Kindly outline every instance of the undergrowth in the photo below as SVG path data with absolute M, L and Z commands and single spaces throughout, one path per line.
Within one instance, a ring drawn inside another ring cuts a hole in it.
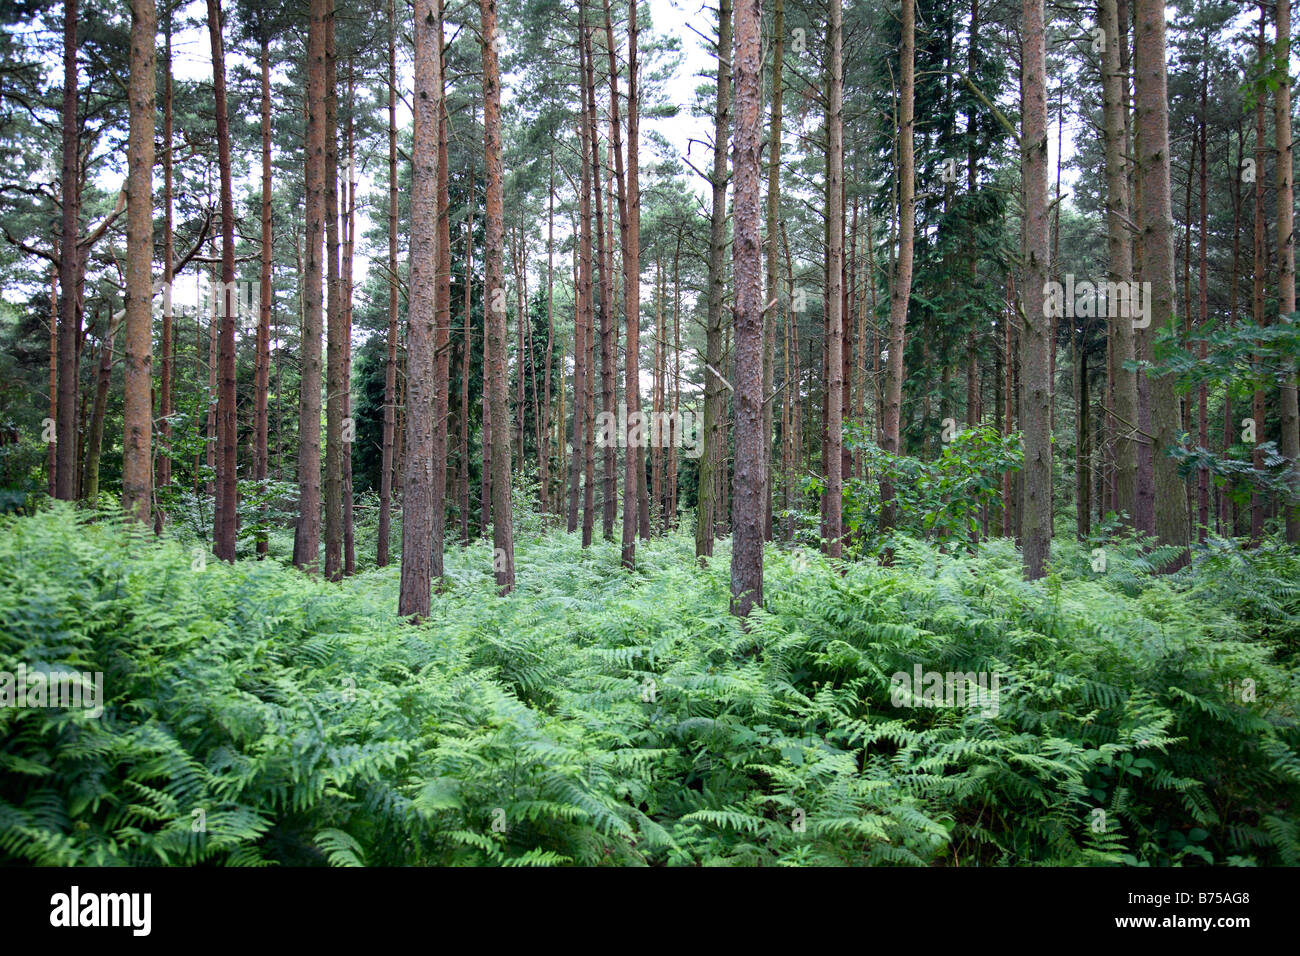
M 0 707 L 0 861 L 42 864 L 172 864 L 1127 865 L 1300 863 L 1300 690 L 1294 665 L 1300 618 L 1300 558 L 1284 549 L 1244 552 L 1220 541 L 1175 575 L 1155 575 L 1161 556 L 1123 543 L 1109 545 L 1105 572 L 1096 572 L 1089 548 L 1060 541 L 1048 579 L 1025 583 L 1013 544 L 994 540 L 973 556 L 902 539 L 890 570 L 866 561 L 837 567 L 807 548 L 766 552 L 765 602 L 746 632 L 728 612 L 728 546 L 703 570 L 685 533 L 640 543 L 636 572 L 621 571 L 615 544 L 580 549 L 578 537 L 525 525 L 517 543 L 517 592 L 495 596 L 488 543 L 448 549 L 446 580 L 427 622 L 415 628 L 396 617 L 398 568 L 369 569 L 335 586 L 273 561 L 195 562 L 191 546 L 61 507 L 0 523 L 0 666 L 103 672 L 104 711 Z M 896 706 L 896 677 L 919 670 L 998 675 L 997 706 Z

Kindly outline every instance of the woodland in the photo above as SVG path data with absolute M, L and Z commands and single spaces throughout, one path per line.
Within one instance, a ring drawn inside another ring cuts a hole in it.
M 1300 866 L 1300 441 L 1291 86 L 1299 67 L 1288 0 L 0 0 L 0 865 L 475 866 Z

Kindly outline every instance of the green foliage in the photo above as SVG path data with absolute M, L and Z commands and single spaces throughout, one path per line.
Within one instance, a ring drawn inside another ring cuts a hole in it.
M 984 508 L 1000 499 L 1002 475 L 1020 469 L 1023 459 L 1020 433 L 1002 435 L 989 425 L 954 431 L 937 459 L 931 461 L 887 452 L 872 441 L 870 429 L 860 422 L 850 422 L 845 434 L 848 445 L 861 450 L 867 478 L 846 480 L 844 507 L 846 525 L 870 551 L 883 544 L 878 533 L 881 515 L 880 481 L 887 478 L 893 487 L 898 529 L 935 540 L 944 545 L 959 540 L 973 547 L 979 536 L 979 521 Z
M 766 608 L 754 611 L 748 632 L 728 613 L 727 546 L 702 570 L 685 533 L 640 543 L 636 573 L 621 571 L 617 545 L 528 528 L 517 540 L 518 591 L 496 597 L 489 543 L 447 550 L 447 575 L 427 623 L 413 628 L 396 618 L 397 567 L 368 571 L 335 586 L 270 561 L 194 566 L 188 546 L 62 506 L 0 523 L 0 670 L 23 663 L 104 673 L 104 712 L 0 708 L 0 861 L 47 864 L 648 865 L 1300 863 L 1295 810 L 1300 793 L 1294 650 L 1300 616 L 1299 559 L 1291 552 L 1244 553 L 1221 541 L 1193 567 L 1164 577 L 1141 565 L 1140 543 L 1111 542 L 1106 573 L 1093 572 L 1088 548 L 1062 543 L 1049 578 L 1025 583 L 1013 545 L 994 540 L 976 557 L 898 536 L 894 569 L 863 562 L 840 566 L 807 549 L 767 552 Z M 894 673 L 987 671 L 1002 680 L 997 708 L 894 706 Z

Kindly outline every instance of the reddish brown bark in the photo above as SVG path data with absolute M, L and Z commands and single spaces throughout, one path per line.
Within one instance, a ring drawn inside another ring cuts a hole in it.
M 398 195 L 397 172 L 396 81 L 396 17 L 394 0 L 388 0 L 388 156 L 388 317 L 378 526 L 377 531 L 377 567 L 388 565 L 391 523 L 396 415 L 396 386 L 398 330 L 398 258 L 397 213 Z
M 760 38 L 761 0 L 739 0 L 735 9 L 734 70 L 736 111 L 733 162 L 735 180 L 733 266 L 736 291 L 734 313 L 736 336 L 736 404 L 734 506 L 732 526 L 731 611 L 742 618 L 763 601 L 763 549 L 767 491 L 767 451 L 764 436 L 763 392 L 765 339 L 762 294 L 762 262 L 760 180 L 762 61 Z M 832 87 L 831 148 L 842 150 L 838 92 L 840 84 L 840 0 L 831 0 Z
M 414 15 L 414 69 L 410 262 L 406 398 L 406 448 L 399 614 L 419 620 L 429 616 L 433 567 L 433 475 L 435 376 L 436 272 L 439 263 L 437 210 L 439 169 L 438 128 L 442 111 L 441 61 L 436 14 L 436 0 L 416 0 Z
M 491 482 L 495 579 L 501 594 L 509 594 L 515 583 L 514 568 L 511 481 L 510 418 L 506 369 L 506 322 L 503 265 L 504 218 L 499 66 L 496 46 L 497 30 L 497 0 L 480 0 L 483 74 L 486 186 L 485 243 L 487 306 L 485 312 L 489 343 L 486 375 L 489 395 L 488 406 L 494 431 L 491 446 Z
M 299 515 L 295 533 L 294 564 L 309 571 L 315 572 L 319 560 L 321 475 L 320 432 L 322 305 L 323 262 L 322 247 L 325 212 L 324 154 L 325 150 L 325 39 L 330 0 L 311 0 L 307 57 L 307 137 L 305 163 L 305 220 L 306 244 L 303 277 L 303 327 L 302 331 L 298 461 Z
M 151 516 L 153 207 L 152 171 L 154 162 L 156 10 L 153 0 L 131 0 L 129 113 L 127 250 L 125 312 L 125 374 L 122 505 L 127 513 L 148 524 Z
M 220 303 L 222 307 L 219 350 L 217 422 L 217 476 L 213 550 L 218 558 L 233 562 L 235 557 L 238 504 L 235 341 L 238 302 L 235 288 L 234 249 L 234 215 L 232 189 L 229 124 L 226 102 L 226 86 L 220 0 L 208 0 L 208 20 L 213 66 L 214 102 L 216 117 L 222 234 Z

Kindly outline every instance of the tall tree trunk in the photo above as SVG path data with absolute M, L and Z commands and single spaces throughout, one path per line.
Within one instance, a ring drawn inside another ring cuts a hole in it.
M 1143 206 L 1142 276 L 1150 287 L 1151 333 L 1172 324 L 1174 284 L 1165 32 L 1165 7 L 1162 0 L 1136 0 L 1137 32 L 1134 50 L 1135 88 L 1140 145 L 1138 154 Z M 1154 432 L 1155 520 L 1157 540 L 1166 545 L 1187 545 L 1189 537 L 1187 500 L 1175 461 L 1165 453 L 1178 439 L 1180 422 L 1178 401 L 1171 375 L 1166 375 L 1150 379 L 1150 400 Z
M 271 137 L 271 102 L 269 40 L 269 31 L 264 26 L 261 37 L 261 132 L 262 144 L 261 213 L 261 245 L 259 295 L 259 319 L 256 338 L 254 416 L 254 436 L 255 448 L 254 479 L 264 486 L 268 470 L 268 406 L 270 359 L 270 319 L 272 303 L 271 281 L 273 253 Z M 267 535 L 264 530 L 258 533 L 256 549 L 260 558 L 268 553 Z
M 555 171 L 554 148 L 549 153 L 547 252 L 547 340 L 543 378 L 543 394 L 538 397 L 534 381 L 534 400 L 539 406 L 538 449 L 540 488 L 540 508 L 543 515 L 550 511 L 550 405 L 554 325 L 554 177 Z
M 842 0 L 829 0 L 829 41 L 830 45 L 827 180 L 828 206 L 827 230 L 828 244 L 827 410 L 826 440 L 827 450 L 824 466 L 827 474 L 826 493 L 825 547 L 831 558 L 841 557 L 843 474 L 842 446 L 843 436 L 843 286 L 843 218 L 843 129 Z M 909 0 L 904 0 L 904 59 L 908 57 Z M 910 83 L 910 74 L 904 72 L 904 83 Z M 907 98 L 911 93 L 910 86 L 903 94 Z
M 448 153 L 449 119 L 446 107 L 445 84 L 444 1 L 437 0 L 437 54 L 439 58 L 438 83 L 436 211 L 437 219 L 437 269 L 435 295 L 434 368 L 432 387 L 434 391 L 431 506 L 432 532 L 432 574 L 440 579 L 443 575 L 446 522 L 447 457 L 450 378 L 451 273 L 449 167 Z
M 904 351 L 907 314 L 912 280 L 915 226 L 915 172 L 913 131 L 915 70 L 915 0 L 902 0 L 902 34 L 900 52 L 900 94 L 898 126 L 899 174 L 899 210 L 898 253 L 891 290 L 890 324 L 882 430 L 882 445 L 885 451 L 897 455 L 901 449 L 901 404 L 904 375 Z M 881 476 L 881 530 L 887 533 L 896 524 L 896 507 L 893 501 L 893 486 L 886 476 Z M 885 551 L 886 562 L 892 558 L 891 552 Z
M 303 327 L 302 331 L 298 461 L 299 513 L 295 534 L 294 564 L 311 572 L 317 569 L 319 559 L 321 474 L 320 435 L 322 304 L 322 248 L 325 212 L 325 52 L 326 20 L 330 13 L 332 0 L 311 0 L 307 57 L 307 136 L 305 166 L 305 216 L 306 248 L 303 287 Z
M 341 284 L 340 263 L 338 164 L 338 97 L 337 93 L 336 0 L 332 0 L 326 21 L 325 142 L 327 322 L 325 493 L 325 576 L 331 580 L 340 580 L 343 570 L 343 511 L 342 496 L 344 361 L 346 330 Z
M 1052 532 L 1051 490 L 1052 472 L 1050 433 L 1050 320 L 1044 305 L 1044 288 L 1048 275 L 1048 178 L 1044 0 L 1025 0 L 1023 5 L 1022 50 L 1022 125 L 1021 164 L 1025 198 L 1024 235 L 1023 329 L 1021 339 L 1023 382 L 1021 418 L 1024 435 L 1023 557 L 1026 577 L 1032 580 L 1045 575 Z
M 171 426 L 173 377 L 175 364 L 174 354 L 172 293 L 173 273 L 173 228 L 174 224 L 172 142 L 173 137 L 172 74 L 172 7 L 166 4 L 164 28 L 165 35 L 163 73 L 163 137 L 162 141 L 164 178 L 163 200 L 164 216 L 163 285 L 161 346 L 162 358 L 158 408 L 160 446 L 164 449 L 157 459 L 155 488 L 163 488 L 170 484 L 172 468 L 171 449 Z M 161 535 L 165 514 L 160 507 L 154 514 L 155 532 Z M 55 393 L 52 382 L 51 397 Z
M 780 177 L 783 119 L 784 0 L 775 0 L 773 28 L 772 95 L 769 129 L 768 181 L 766 201 L 766 272 L 764 324 L 765 332 L 763 430 L 764 454 L 770 470 L 772 465 L 773 417 L 775 346 L 775 328 L 783 313 L 777 302 L 780 298 L 778 270 L 778 222 L 780 202 Z M 769 486 L 765 508 L 764 537 L 770 541 L 773 536 L 772 505 L 772 490 Z
M 492 470 L 492 494 L 495 581 L 501 593 L 508 595 L 515 583 L 512 526 L 510 424 L 506 362 L 505 298 L 502 260 L 503 252 L 503 184 L 499 73 L 497 47 L 497 0 L 480 0 L 483 73 L 485 147 L 487 180 L 486 201 L 486 276 L 488 304 L 485 314 L 489 332 L 488 380 L 490 384 L 488 406 L 493 427 Z
M 1252 318 L 1257 327 L 1266 326 L 1267 238 L 1265 219 L 1264 176 L 1267 157 L 1265 111 L 1265 102 L 1262 94 L 1255 99 L 1255 154 L 1256 172 L 1254 183 Z M 1252 454 L 1254 468 L 1261 473 L 1265 471 L 1265 455 L 1260 446 L 1267 414 L 1267 392 L 1261 387 L 1254 390 L 1252 404 L 1252 416 L 1258 436 Z M 1256 489 L 1251 498 L 1251 542 L 1256 545 L 1263 536 L 1268 501 L 1266 495 Z M 1257 54 L 1262 69 L 1267 54 L 1265 40 L 1266 18 L 1266 4 L 1260 3 Z
M 592 255 L 593 251 L 591 207 L 593 196 L 599 205 L 598 185 L 600 177 L 596 152 L 597 128 L 594 83 L 582 83 L 583 114 L 580 120 L 583 155 L 581 164 L 580 187 L 581 226 L 579 248 L 579 313 L 581 317 L 581 342 L 575 349 L 575 356 L 580 350 L 583 375 L 583 389 L 577 389 L 575 379 L 575 435 L 579 434 L 576 423 L 581 419 L 584 481 L 582 547 L 589 547 L 593 541 L 594 519 L 594 345 L 595 329 Z M 593 76 L 592 51 L 585 4 L 580 4 L 579 46 L 582 75 L 579 81 Z M 576 459 L 579 446 L 575 441 L 574 454 Z
M 77 43 L 78 0 L 64 0 L 63 47 L 64 80 L 62 102 L 61 232 L 59 274 L 58 361 L 56 432 L 56 498 L 74 502 L 78 495 L 78 396 L 79 388 L 78 345 L 81 335 L 79 284 L 81 249 L 78 242 L 80 161 L 79 146 Z
M 398 322 L 398 262 L 397 215 L 398 209 L 396 98 L 396 25 L 395 0 L 387 0 L 388 24 L 388 172 L 389 176 L 388 199 L 388 314 L 379 510 L 377 536 L 377 567 L 384 567 L 388 564 L 391 521 L 396 409 Z
M 417 620 L 427 618 L 430 608 L 434 553 L 433 474 L 434 440 L 436 286 L 439 261 L 438 187 L 439 163 L 438 130 L 442 112 L 441 58 L 435 0 L 417 0 L 414 12 L 414 68 L 412 166 L 409 304 L 407 339 L 406 449 L 399 614 Z
M 462 545 L 470 544 L 469 522 L 469 481 L 468 460 L 469 406 L 469 383 L 472 354 L 472 329 L 471 316 L 472 294 L 472 268 L 474 237 L 473 212 L 476 201 L 473 166 L 471 164 L 468 178 L 467 221 L 464 276 L 465 280 L 464 324 L 460 403 L 462 411 L 459 436 L 458 479 Z M 471 129 L 474 121 L 474 109 L 471 105 L 470 125 Z
M 590 288 L 591 246 L 590 175 L 589 154 L 591 146 L 584 86 L 582 114 L 579 118 L 581 153 L 579 185 L 579 232 L 574 321 L 574 369 L 573 378 L 574 396 L 571 433 L 571 449 L 568 480 L 567 530 L 571 533 L 577 530 L 581 487 L 585 454 L 583 443 L 586 434 L 585 405 L 587 370 L 586 328 L 588 307 L 591 301 Z M 585 47 L 580 38 L 581 69 L 585 73 Z M 580 20 L 585 11 L 580 5 Z
M 131 0 L 131 25 L 130 46 L 127 253 L 125 311 L 125 376 L 122 504 L 127 513 L 148 524 L 151 518 L 152 354 L 153 173 L 155 128 L 155 58 L 157 26 L 155 0 Z
M 590 208 L 591 172 L 589 157 L 591 144 L 585 84 L 582 91 L 583 109 L 578 121 L 581 147 L 579 186 L 579 233 L 574 322 L 574 396 L 571 437 L 572 454 L 570 458 L 567 517 L 567 529 L 571 534 L 577 529 L 579 504 L 585 452 L 583 444 L 586 435 L 585 404 L 588 353 L 586 325 L 588 321 L 587 310 L 591 302 L 591 212 Z M 586 73 L 586 45 L 579 36 L 579 48 L 582 74 Z M 585 6 L 579 5 L 579 31 L 584 29 Z
M 717 94 L 714 119 L 714 151 L 711 181 L 712 197 L 707 297 L 703 424 L 703 456 L 699 459 L 695 548 L 697 559 L 712 557 L 718 504 L 716 491 L 718 471 L 723 467 L 723 424 L 726 381 L 722 377 L 722 312 L 725 287 L 727 150 L 730 131 L 732 64 L 727 61 L 732 45 L 733 21 L 732 0 L 719 0 L 719 24 L 717 58 Z
M 613 341 L 613 306 L 609 260 L 610 251 L 606 247 L 604 216 L 603 167 L 600 150 L 598 114 L 595 89 L 594 47 L 591 27 L 584 28 L 581 39 L 586 51 L 585 70 L 587 125 L 590 139 L 595 221 L 596 265 L 599 275 L 599 312 L 601 375 L 601 411 L 607 414 L 617 415 L 615 396 L 617 382 L 616 359 Z M 602 452 L 602 535 L 607 540 L 611 540 L 617 508 L 616 489 L 617 442 L 606 442 Z M 548 270 L 548 297 L 550 290 Z
M 765 344 L 762 273 L 760 182 L 762 57 L 760 40 L 761 0 L 739 0 L 735 12 L 734 70 L 736 114 L 734 142 L 734 170 L 735 182 L 733 268 L 735 277 L 736 379 L 736 447 L 731 575 L 731 611 L 742 618 L 763 601 L 763 552 L 767 491 L 767 445 L 764 435 L 764 358 Z M 832 0 L 832 124 L 838 123 L 840 0 Z M 838 127 L 832 126 L 832 143 Z
M 1201 334 L 1208 333 L 1209 314 L 1208 291 L 1208 196 L 1207 141 L 1208 49 L 1203 49 L 1206 57 L 1202 65 L 1202 79 L 1199 116 L 1199 202 L 1200 224 L 1199 259 L 1199 326 Z M 1197 541 L 1204 544 L 1208 532 L 1209 518 L 1209 470 L 1201 467 L 1198 471 L 1197 492 Z M 1198 443 L 1201 448 L 1208 449 L 1208 386 L 1202 382 L 1198 390 Z M 1199 357 L 1202 363 L 1208 359 L 1208 344 L 1202 339 Z
M 1279 81 L 1274 94 L 1277 198 L 1277 229 L 1279 312 L 1288 316 L 1296 311 L 1293 160 L 1289 63 L 1290 49 L 1290 0 L 1276 0 L 1277 29 L 1274 59 Z M 1294 363 L 1288 363 L 1280 390 L 1281 454 L 1292 461 L 1290 480 L 1294 494 L 1300 494 L 1300 412 Z M 1290 503 L 1285 512 L 1285 530 L 1287 543 L 1300 544 L 1300 504 Z
M 678 463 L 677 448 L 682 440 L 680 407 L 681 377 L 680 373 L 681 341 L 680 308 L 681 301 L 680 288 L 680 266 L 682 235 L 678 232 L 674 256 L 673 276 L 674 290 L 673 319 L 673 392 L 670 443 L 668 453 L 668 504 L 666 510 L 664 527 L 666 531 L 677 526 L 678 514 Z M 698 441 L 698 433 L 694 436 Z
M 1127 106 L 1121 62 L 1121 48 L 1127 39 L 1120 32 L 1117 0 L 1100 0 L 1101 27 L 1109 41 L 1103 51 L 1102 69 L 1109 273 L 1112 283 L 1129 283 L 1132 278 L 1132 245 L 1128 229 L 1131 218 L 1128 190 L 1128 173 L 1126 123 Z M 1114 316 L 1114 309 L 1108 325 L 1112 332 L 1115 353 L 1113 363 L 1114 390 L 1113 431 L 1116 437 L 1115 464 L 1116 508 L 1131 524 L 1136 514 L 1138 446 L 1139 437 L 1135 433 L 1137 418 L 1137 381 L 1135 373 L 1123 367 L 1135 360 L 1134 331 L 1131 319 Z
M 640 431 L 639 349 L 640 300 L 639 295 L 639 232 L 637 46 L 636 3 L 629 5 L 628 37 L 629 41 L 628 70 L 627 161 L 625 167 L 619 111 L 617 55 L 609 4 L 606 0 L 604 12 L 610 70 L 611 122 L 617 184 L 622 257 L 624 306 L 627 325 L 625 372 L 625 398 L 627 417 L 622 548 L 622 565 L 630 570 L 635 565 L 635 540 L 639 524 L 648 525 L 641 512 L 645 481 L 641 442 L 637 436 Z
M 343 318 L 342 409 L 344 428 L 340 443 L 341 457 L 343 552 L 343 573 L 349 576 L 355 573 L 355 537 L 352 465 L 352 437 L 356 428 L 352 415 L 351 390 L 353 305 L 353 266 L 355 246 L 356 200 L 355 147 L 355 72 L 350 54 L 348 60 L 346 150 L 346 175 L 342 183 L 343 195 L 346 211 L 342 218 L 343 237 L 340 276 L 340 296 Z
M 208 0 L 208 21 L 212 52 L 222 227 L 221 288 L 219 300 L 222 306 L 219 357 L 217 480 L 214 531 L 214 553 L 218 558 L 231 562 L 235 560 L 238 497 L 236 468 L 237 456 L 235 332 L 238 305 L 235 287 L 234 248 L 234 215 L 232 189 L 229 123 L 226 102 L 225 70 L 220 0 Z

